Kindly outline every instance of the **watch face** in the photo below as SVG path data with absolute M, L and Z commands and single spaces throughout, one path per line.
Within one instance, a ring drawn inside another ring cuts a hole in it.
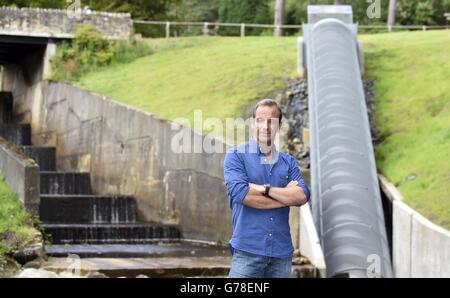
M 265 188 L 264 195 L 268 195 L 268 193 L 270 186 L 269 184 L 265 184 L 264 186 Z

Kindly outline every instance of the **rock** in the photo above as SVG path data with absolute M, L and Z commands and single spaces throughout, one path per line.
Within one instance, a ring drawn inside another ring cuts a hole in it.
M 419 176 L 415 174 L 411 174 L 413 175 L 409 175 L 404 178 L 399 182 L 397 186 L 400 186 L 409 181 L 413 181 L 414 180 Z
M 95 271 L 93 272 L 89 272 L 86 276 L 86 278 L 109 278 L 108 276 L 100 272 Z
M 301 144 L 301 142 L 299 138 L 296 137 L 291 141 L 295 144 Z
M 379 144 L 381 141 L 381 134 L 377 126 L 376 127 L 375 116 L 375 81 L 373 80 L 364 80 L 363 83 L 365 98 L 370 126 L 371 130 L 372 140 L 375 145 Z
M 315 278 L 320 277 L 320 275 L 318 271 L 314 266 L 310 265 L 294 265 L 292 268 L 292 277 L 297 278 Z
M 28 268 L 23 270 L 15 277 L 20 278 L 57 278 L 60 276 L 59 275 L 53 272 L 44 270 L 42 269 Z
M 39 258 L 44 260 L 45 256 L 44 243 L 42 235 L 40 232 L 36 231 L 29 243 L 24 246 L 13 253 L 13 257 L 16 261 L 22 265 L 24 265 L 29 262 Z
M 293 256 L 292 263 L 294 265 L 301 265 L 310 264 L 309 260 L 306 258 L 302 256 Z
M 70 272 L 64 271 L 59 273 L 59 274 L 52 271 L 50 271 L 42 269 L 30 268 L 26 268 L 18 273 L 15 277 L 18 278 L 84 278 L 87 276 L 76 275 Z
M 19 245 L 19 241 L 14 232 L 8 230 L 0 234 L 0 241 L 3 241 L 4 245 L 8 246 L 9 247 L 16 247 Z
M 71 272 L 64 271 L 60 273 L 59 273 L 57 277 L 64 278 L 86 278 L 86 276 L 78 275 L 74 274 Z
M 14 259 L 7 257 L 3 256 L 5 257 L 0 257 L 0 278 L 6 278 L 15 276 L 20 269 L 20 264 L 17 263 Z
M 31 268 L 37 269 L 41 267 L 43 263 L 43 259 L 41 258 L 37 258 L 24 264 L 22 268 L 24 269 Z
M 25 265 L 26 263 L 39 258 L 42 258 L 43 254 L 43 248 L 42 244 L 34 244 L 34 245 L 26 247 L 13 253 L 13 257 L 16 261 L 22 265 Z
M 287 124 L 289 127 L 286 134 L 287 139 L 282 149 L 299 159 L 302 151 L 304 151 L 301 132 L 302 132 L 303 128 L 308 126 L 308 111 L 307 104 L 308 100 L 307 95 L 307 90 L 306 80 L 302 79 L 288 80 L 288 90 L 285 91 L 285 96 L 286 100 L 280 102 L 283 104 L 282 108 Z
M 289 127 L 286 132 L 285 142 L 283 144 L 282 150 L 296 157 L 301 168 L 310 169 L 310 160 L 309 147 L 303 144 L 302 134 L 303 128 L 308 128 L 309 124 L 308 95 L 307 80 L 300 78 L 289 80 L 287 84 L 287 89 L 276 97 L 281 106 L 285 121 Z M 371 130 L 372 140 L 375 146 L 381 141 L 381 135 L 375 123 L 375 80 L 364 80 L 363 84 L 367 109 Z

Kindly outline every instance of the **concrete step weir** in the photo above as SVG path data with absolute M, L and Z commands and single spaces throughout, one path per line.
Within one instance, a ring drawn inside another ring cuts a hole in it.
M 31 145 L 31 128 L 29 124 L 21 124 L 9 123 L 7 124 L 0 124 L 0 135 L 15 146 L 27 145 Z
M 13 98 L 11 93 L 9 92 L 0 92 L 0 123 L 11 123 L 12 121 L 13 115 L 12 110 L 13 112 Z
M 180 239 L 181 234 L 177 226 L 173 225 L 167 225 L 147 223 L 105 224 L 49 224 L 45 223 L 41 226 L 50 237 L 50 241 L 54 244 L 132 244 L 155 243 L 159 241 L 171 241 Z
M 46 195 L 41 195 L 40 214 L 40 219 L 46 223 L 90 223 L 94 224 L 105 223 L 135 223 L 137 215 L 135 199 L 131 196 L 109 195 L 74 194 L 75 195 L 48 194 Z
M 67 257 L 71 254 L 77 255 L 82 258 L 136 258 L 179 257 L 196 257 L 229 256 L 229 250 L 227 247 L 189 241 L 175 239 L 168 242 L 162 242 L 146 244 L 70 244 L 55 244 L 46 246 L 46 254 L 53 257 Z
M 52 146 L 33 146 L 28 145 L 24 146 L 19 146 L 19 149 L 22 150 L 25 154 L 31 158 L 38 164 L 41 171 L 56 171 L 56 148 Z
M 70 172 L 48 171 L 40 171 L 41 187 L 41 194 L 65 194 L 69 195 L 78 194 L 92 194 L 90 179 L 90 172 Z
M 167 225 L 150 222 L 142 222 L 138 220 L 137 202 L 134 196 L 115 194 L 94 194 L 91 183 L 90 172 L 60 171 L 57 166 L 56 146 L 35 146 L 31 144 L 31 124 L 13 122 L 13 95 L 8 92 L 0 92 L 0 135 L 6 143 L 8 150 L 13 150 L 25 161 L 33 161 L 37 171 L 33 175 L 37 183 L 33 188 L 39 190 L 37 208 L 46 240 L 50 242 L 48 251 L 50 255 L 63 256 L 79 252 L 82 257 L 97 256 L 119 256 L 134 257 L 151 255 L 153 251 L 146 245 L 151 244 L 159 246 L 163 243 L 171 242 L 174 246 L 181 240 L 181 233 L 177 225 Z M 150 249 L 143 253 L 143 248 Z M 79 245 L 83 247 L 80 251 Z

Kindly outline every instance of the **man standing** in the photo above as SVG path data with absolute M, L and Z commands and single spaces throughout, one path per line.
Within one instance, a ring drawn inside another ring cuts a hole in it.
M 232 211 L 233 234 L 230 243 L 230 249 L 233 256 L 229 277 L 291 277 L 291 272 L 293 248 L 290 232 L 289 221 L 289 206 L 301 206 L 309 200 L 310 193 L 302 177 L 294 157 L 278 151 L 273 143 L 280 126 L 282 118 L 281 110 L 275 101 L 270 99 L 264 99 L 257 103 L 253 111 L 254 131 L 253 139 L 248 143 L 233 148 L 228 151 L 224 161 L 224 177 Z

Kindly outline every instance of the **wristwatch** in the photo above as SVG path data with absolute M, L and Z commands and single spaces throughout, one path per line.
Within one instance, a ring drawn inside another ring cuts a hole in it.
M 264 185 L 264 190 L 263 195 L 269 197 L 269 193 L 271 186 L 270 184 L 264 184 L 263 187 Z

